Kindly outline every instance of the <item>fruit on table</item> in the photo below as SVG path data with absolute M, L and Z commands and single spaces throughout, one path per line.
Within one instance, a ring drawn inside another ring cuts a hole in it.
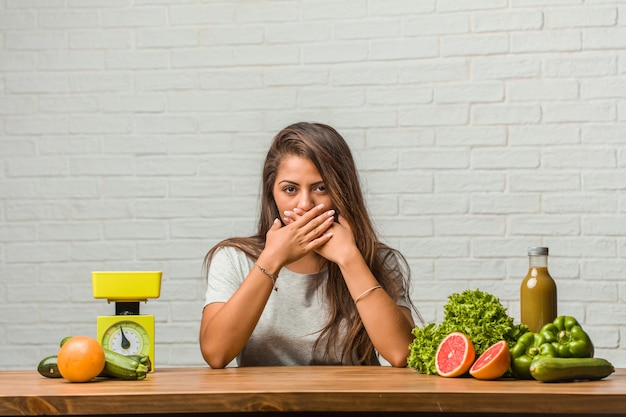
M 104 350 L 98 341 L 88 336 L 74 336 L 66 341 L 59 350 L 57 357 L 58 369 L 63 378 L 71 382 L 86 382 L 90 381 L 101 373 L 105 366 L 105 354 Z
M 612 364 L 605 359 L 599 358 L 560 358 L 540 357 L 533 361 L 530 367 L 530 373 L 534 379 L 544 382 L 560 382 L 582 380 L 596 380 L 604 378 L 615 372 Z
M 469 370 L 473 363 L 475 358 L 475 350 L 473 344 L 467 335 L 461 332 L 452 332 L 445 337 L 440 344 L 437 350 L 435 359 L 436 363 L 436 369 L 438 374 L 443 377 L 457 377 L 465 374 Z
M 478 379 L 487 380 L 497 379 L 505 375 L 505 373 L 509 370 L 511 362 L 511 357 L 509 347 L 505 340 L 501 340 L 487 349 L 473 364 L 469 371 L 470 375 Z

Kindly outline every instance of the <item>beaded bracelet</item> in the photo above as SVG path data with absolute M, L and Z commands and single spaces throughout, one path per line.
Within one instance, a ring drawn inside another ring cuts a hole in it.
M 376 285 L 378 286 L 375 286 L 366 290 L 359 295 L 354 301 L 355 305 L 364 297 L 371 292 L 377 289 L 381 289 L 382 288 L 380 285 Z
M 257 266 L 261 272 L 271 279 L 272 281 L 273 290 L 278 292 L 278 288 L 276 286 L 276 280 L 278 279 L 278 275 L 274 275 L 269 272 L 264 268 L 257 263 L 255 263 L 255 266 Z

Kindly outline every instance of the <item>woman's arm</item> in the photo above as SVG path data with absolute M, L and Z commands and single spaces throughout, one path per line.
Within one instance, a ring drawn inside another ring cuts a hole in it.
M 353 234 L 347 225 L 342 221 L 340 215 L 340 222 L 331 229 L 333 236 L 328 243 L 316 250 L 322 256 L 338 265 L 363 322 L 365 328 L 375 348 L 392 366 L 405 367 L 407 358 L 409 354 L 409 346 L 413 340 L 413 336 L 411 332 L 415 325 L 409 309 L 398 305 L 382 288 L 372 289 L 379 285 L 378 281 L 369 268 L 355 244 Z
M 332 212 L 323 212 L 323 206 L 318 206 L 296 221 L 282 228 L 279 220 L 275 221 L 266 238 L 266 245 L 256 262 L 260 267 L 256 266 L 251 269 L 241 284 L 228 301 L 206 305 L 203 311 L 200 329 L 200 348 L 204 359 L 212 368 L 222 368 L 235 358 L 244 347 L 256 326 L 274 286 L 274 282 L 269 275 L 277 276 L 282 267 L 311 252 L 328 241 L 333 236 L 325 232 L 332 224 Z

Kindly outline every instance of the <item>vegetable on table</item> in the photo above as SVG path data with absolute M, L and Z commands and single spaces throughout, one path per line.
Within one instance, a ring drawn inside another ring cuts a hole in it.
M 501 340 L 505 340 L 509 346 L 514 345 L 519 337 L 528 331 L 527 327 L 521 324 L 515 325 L 512 317 L 507 314 L 507 310 L 503 307 L 498 298 L 491 294 L 475 289 L 452 294 L 448 297 L 448 301 L 444 306 L 444 319 L 440 324 L 432 323 L 427 324 L 422 327 L 417 326 L 411 331 L 415 338 L 409 346 L 409 355 L 406 361 L 410 367 L 424 374 L 437 374 L 435 362 L 436 352 L 442 340 L 451 333 L 460 332 L 465 333 L 474 345 L 476 355 L 480 355 L 491 346 Z
M 594 346 L 589 336 L 582 328 L 576 319 L 570 316 L 559 316 L 551 323 L 547 323 L 541 328 L 539 332 L 546 342 L 551 344 L 555 348 L 558 357 L 565 358 L 573 357 L 578 358 L 593 357 L 594 353 Z
M 511 365 L 513 373 L 518 379 L 533 379 L 530 371 L 530 367 L 533 360 L 540 357 L 553 357 L 557 356 L 556 351 L 553 345 L 546 342 L 544 338 L 538 333 L 529 332 L 522 335 L 511 349 Z
M 530 373 L 534 379 L 544 382 L 561 382 L 583 380 L 598 380 L 606 377 L 613 373 L 615 369 L 611 363 L 605 359 L 599 358 L 578 358 L 540 357 L 533 361 L 530 367 Z

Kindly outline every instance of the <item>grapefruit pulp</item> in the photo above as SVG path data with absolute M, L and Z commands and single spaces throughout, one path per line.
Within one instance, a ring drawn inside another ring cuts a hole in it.
M 457 377 L 463 375 L 469 370 L 473 363 L 475 358 L 475 350 L 472 342 L 463 332 L 452 332 L 443 339 L 437 350 L 435 360 L 436 369 L 438 374 L 443 377 Z
M 509 348 L 505 340 L 501 340 L 488 348 L 475 362 L 470 369 L 470 375 L 478 379 L 489 380 L 497 379 L 503 376 L 509 368 L 511 363 L 511 357 Z

